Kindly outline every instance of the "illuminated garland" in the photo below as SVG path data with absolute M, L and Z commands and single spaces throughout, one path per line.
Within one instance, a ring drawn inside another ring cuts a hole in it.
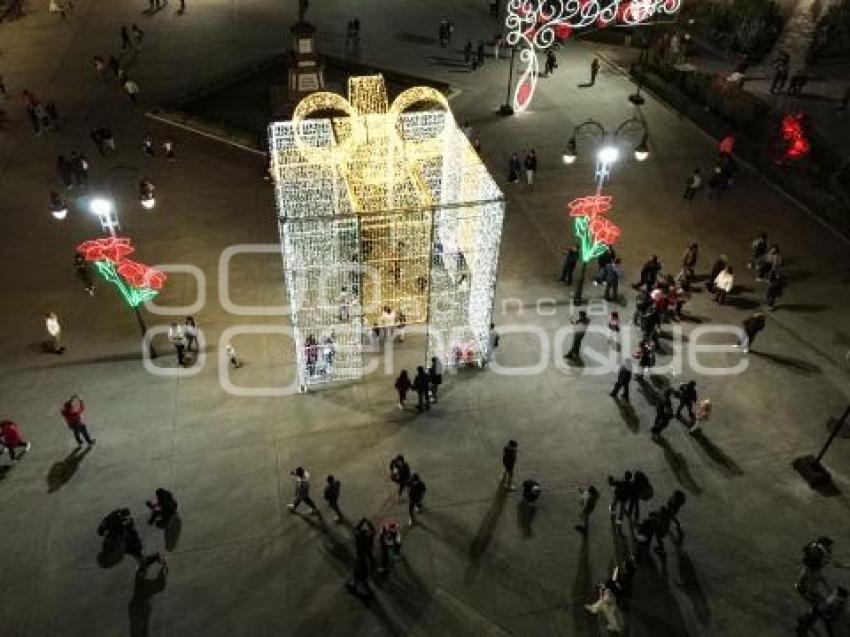
M 508 0 L 505 24 L 507 28 L 506 42 L 509 47 L 520 46 L 519 58 L 525 65 L 525 69 L 518 79 L 514 95 L 514 109 L 518 112 L 525 110 L 530 103 L 535 90 L 538 72 L 537 54 L 551 46 L 555 41 L 569 38 L 574 30 L 593 26 L 604 27 L 617 22 L 632 26 L 640 25 L 658 13 L 671 15 L 677 12 L 681 5 L 681 0 Z
M 580 243 L 582 261 L 587 262 L 605 253 L 609 247 L 617 242 L 621 234 L 621 229 L 604 215 L 612 208 L 613 196 L 592 195 L 575 199 L 568 203 L 569 214 L 574 220 L 575 233 Z
M 84 257 L 86 261 L 91 262 L 99 273 L 105 280 L 114 284 L 128 304 L 135 308 L 158 295 L 167 279 L 165 274 L 146 265 L 125 258 L 135 250 L 128 237 L 109 237 L 86 241 L 77 246 L 76 251 Z

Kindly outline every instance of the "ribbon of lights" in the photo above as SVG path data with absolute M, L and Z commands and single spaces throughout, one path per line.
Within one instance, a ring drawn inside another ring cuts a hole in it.
M 357 377 L 363 374 L 363 352 L 394 319 L 395 326 L 428 323 L 428 354 L 451 364 L 451 352 L 460 346 L 477 363 L 485 357 L 494 294 L 504 208 L 502 194 L 452 116 L 444 96 L 428 86 L 405 90 L 390 102 L 382 76 L 350 77 L 347 97 L 325 92 L 310 94 L 295 107 L 291 121 L 272 123 L 269 132 L 271 168 L 275 183 L 285 273 L 294 329 L 297 373 L 302 388 Z
M 144 264 L 125 258 L 135 251 L 130 239 L 125 237 L 109 237 L 86 241 L 77 246 L 76 251 L 83 256 L 86 261 L 92 263 L 102 278 L 115 285 L 127 304 L 135 308 L 156 296 L 164 286 L 167 277 L 164 273 Z
M 621 229 L 604 215 L 608 213 L 612 207 L 614 197 L 605 195 L 592 195 L 575 199 L 568 203 L 569 216 L 574 219 L 574 227 L 581 249 L 581 257 L 584 262 L 588 262 L 593 259 L 602 255 L 614 244 L 619 240 Z
M 526 67 L 517 82 L 514 94 L 514 111 L 521 112 L 528 107 L 535 91 L 538 72 L 538 52 L 548 49 L 555 41 L 569 38 L 573 31 L 593 26 L 601 28 L 618 22 L 631 26 L 642 24 L 657 14 L 672 15 L 680 9 L 681 0 L 508 0 L 505 24 L 507 28 L 506 43 L 512 47 L 520 46 L 519 58 Z

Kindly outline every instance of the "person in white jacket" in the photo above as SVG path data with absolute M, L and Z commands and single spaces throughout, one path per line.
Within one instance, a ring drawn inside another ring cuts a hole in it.
M 719 304 L 723 304 L 728 293 L 732 290 L 734 283 L 734 273 L 732 267 L 727 265 L 716 277 L 714 283 L 715 294 L 713 299 Z
M 61 327 L 59 323 L 57 315 L 53 312 L 50 312 L 45 315 L 45 321 L 46 329 L 50 338 L 50 343 L 52 351 L 57 354 L 62 354 L 65 352 L 65 348 L 62 344 L 61 339 Z

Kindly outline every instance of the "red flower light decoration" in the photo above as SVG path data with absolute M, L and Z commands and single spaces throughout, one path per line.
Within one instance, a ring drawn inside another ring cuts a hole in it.
M 167 278 L 165 274 L 146 265 L 126 258 L 126 256 L 134 252 L 130 239 L 125 237 L 111 237 L 86 241 L 77 246 L 77 252 L 93 264 L 103 278 L 116 286 L 129 305 L 136 307 L 156 296 L 163 287 Z
M 134 252 L 130 239 L 125 237 L 108 237 L 86 241 L 79 245 L 76 250 L 78 253 L 82 254 L 87 261 L 107 260 L 117 264 L 128 255 Z
M 602 254 L 612 245 L 617 242 L 621 234 L 621 229 L 604 216 L 613 206 L 613 196 L 592 195 L 575 199 L 568 203 L 569 216 L 574 218 L 574 223 L 576 235 L 580 242 L 582 253 L 582 259 L 586 262 Z
M 612 208 L 613 196 L 593 195 L 574 199 L 568 203 L 569 213 L 571 217 L 580 217 L 582 216 L 591 217 L 608 212 Z
M 599 243 L 603 243 L 609 245 L 615 244 L 618 240 L 621 233 L 621 229 L 607 218 L 597 216 L 592 218 L 589 224 L 590 231 L 595 241 Z
M 809 153 L 810 149 L 810 144 L 805 134 L 802 122 L 803 118 L 803 113 L 797 114 L 788 114 L 784 116 L 781 124 L 782 136 L 784 140 L 788 143 L 784 154 L 787 159 L 797 159 Z

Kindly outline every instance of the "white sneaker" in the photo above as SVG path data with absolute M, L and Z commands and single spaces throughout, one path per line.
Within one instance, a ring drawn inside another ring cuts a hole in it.
M 295 510 L 295 505 L 290 503 L 286 506 L 288 507 L 290 511 L 294 513 L 296 509 Z
M 31 449 L 32 445 L 29 441 L 25 445 L 25 453 L 29 451 Z

